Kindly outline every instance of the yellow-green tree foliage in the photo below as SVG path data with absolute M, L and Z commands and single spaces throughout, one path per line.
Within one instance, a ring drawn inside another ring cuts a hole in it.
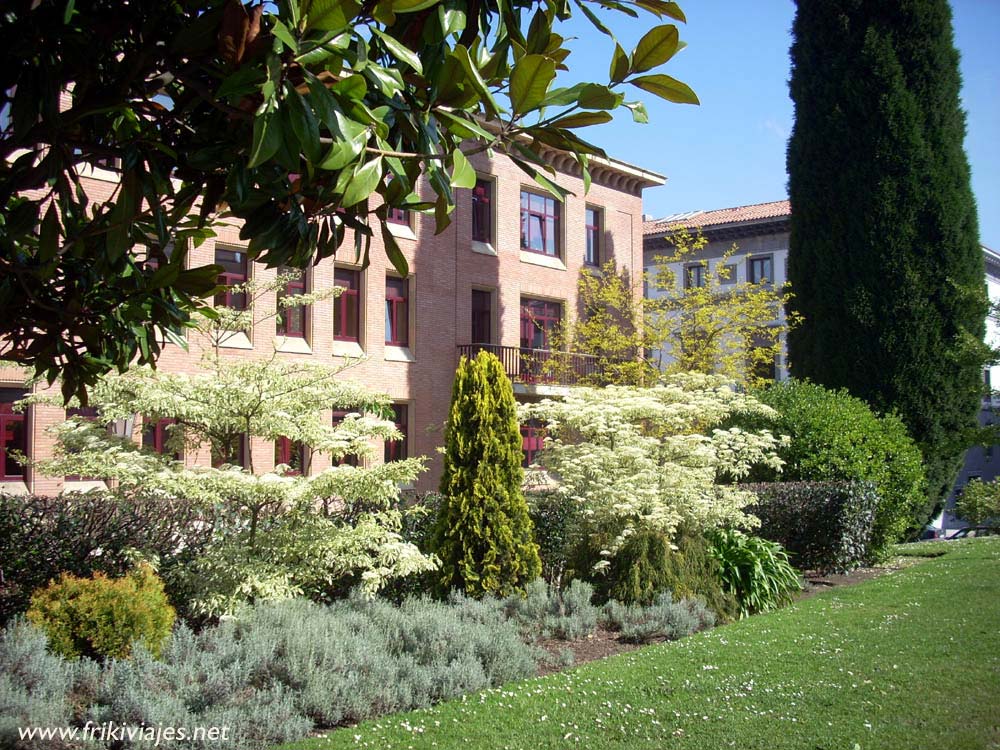
M 1000 480 L 984 482 L 980 479 L 973 479 L 968 482 L 956 503 L 956 512 L 958 516 L 975 525 L 1000 524 Z
M 162 646 L 172 629 L 175 613 L 166 596 L 162 582 L 148 564 L 143 564 L 123 578 L 108 578 L 100 572 L 89 578 L 81 578 L 67 573 L 33 594 L 26 618 L 45 632 L 52 650 L 68 658 L 85 656 L 93 659 L 130 657 L 134 641 L 140 642 L 155 656 L 159 656 Z
M 450 411 L 445 433 L 444 471 L 440 487 L 443 498 L 435 528 L 434 549 L 441 561 L 441 585 L 444 590 L 458 589 L 475 596 L 491 593 L 506 595 L 523 589 L 526 584 L 540 575 L 541 565 L 526 502 L 522 490 L 523 479 L 521 441 L 512 386 L 499 360 L 491 354 L 481 351 L 475 359 L 461 358 L 456 375 Z
M 782 335 L 798 321 L 793 317 L 780 318 L 780 312 L 791 297 L 788 287 L 777 287 L 768 281 L 764 283 L 737 282 L 731 279 L 731 259 L 739 250 L 735 244 L 712 264 L 699 256 L 709 241 L 700 233 L 679 229 L 669 238 L 675 249 L 671 255 L 656 256 L 647 277 L 650 294 L 645 301 L 645 335 L 647 346 L 658 353 L 658 365 L 667 373 L 694 372 L 722 375 L 733 382 L 743 385 L 761 385 L 770 379 L 772 366 L 780 352 Z M 700 262 L 702 283 L 687 285 L 682 274 Z
M 657 374 L 655 364 L 645 356 L 647 347 L 642 324 L 643 314 L 642 295 L 625 272 L 620 272 L 610 260 L 602 266 L 599 272 L 588 270 L 582 271 L 578 284 L 578 314 L 561 330 L 557 330 L 554 339 L 554 348 L 563 349 L 594 358 L 593 367 L 578 368 L 576 380 L 580 385 L 641 385 L 655 382 Z M 574 367 L 573 359 L 554 357 L 548 363 L 553 370 Z

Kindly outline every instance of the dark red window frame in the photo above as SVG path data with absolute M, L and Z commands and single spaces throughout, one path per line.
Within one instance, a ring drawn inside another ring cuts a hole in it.
M 394 224 L 403 225 L 409 227 L 410 223 L 410 214 L 409 210 L 395 207 L 390 207 L 387 212 L 386 222 Z
M 687 289 L 704 287 L 705 283 L 705 273 L 706 269 L 703 264 L 695 264 L 684 267 L 684 288 Z
M 246 251 L 221 247 L 217 247 L 215 253 L 215 263 L 223 267 L 223 271 L 218 277 L 218 284 L 230 287 L 234 285 L 246 283 L 248 279 L 248 261 Z M 236 310 L 246 310 L 247 296 L 245 292 L 234 292 L 228 288 L 216 294 L 214 302 L 216 306 L 227 307 Z
M 348 269 L 335 269 L 335 285 L 344 289 L 335 300 L 335 312 L 334 339 L 340 341 L 359 342 L 360 318 L 360 271 Z
M 531 349 L 548 350 L 550 341 L 550 333 L 562 320 L 562 305 L 557 302 L 528 298 L 521 298 L 521 348 Z
M 12 458 L 8 459 L 7 453 L 8 449 L 16 449 L 28 457 L 28 446 L 26 416 L 23 412 L 17 413 L 13 412 L 13 404 L 28 394 L 25 390 L 4 388 L 0 390 L 0 480 L 9 481 L 23 480 L 25 476 L 25 467 Z
M 589 207 L 585 210 L 586 244 L 584 263 L 593 266 L 599 266 L 601 262 L 601 209 Z
M 539 420 L 532 419 L 525 423 L 520 425 L 520 431 L 522 438 L 522 449 L 523 453 L 522 466 L 527 469 L 533 462 L 534 464 L 538 453 L 542 450 L 543 446 L 545 432 L 544 427 Z
M 492 344 L 492 293 L 485 290 L 473 289 L 471 303 L 471 344 Z
M 298 305 L 282 309 L 279 307 L 276 322 L 276 333 L 285 337 L 305 338 L 307 325 L 307 305 Z M 286 284 L 283 290 L 278 291 L 277 297 L 278 301 L 285 296 L 301 295 L 306 293 L 306 271 L 299 271 L 299 278 L 291 280 Z M 279 266 L 278 273 L 283 274 L 293 273 L 298 270 Z
M 386 276 L 386 297 L 385 344 L 403 347 L 409 346 L 409 283 L 408 279 Z
M 532 252 L 558 258 L 560 241 L 560 205 L 554 198 L 529 191 L 521 190 L 521 250 Z
M 399 440 L 389 440 L 385 441 L 384 460 L 386 462 L 401 460 L 408 458 L 408 405 L 404 403 L 395 403 L 390 406 L 393 412 L 393 420 L 397 429 L 402 433 L 403 437 Z
M 166 453 L 166 445 L 169 435 L 166 429 L 170 425 L 175 424 L 177 420 L 172 418 L 163 418 L 153 423 L 151 420 L 143 423 L 142 440 L 142 446 L 162 455 Z M 173 452 L 172 457 L 176 460 L 180 460 L 181 456 L 179 452 Z
M 282 437 L 275 441 L 275 451 L 274 462 L 276 466 L 279 464 L 285 464 L 289 466 L 290 470 L 286 472 L 286 476 L 298 476 L 303 474 L 306 466 L 306 446 L 302 443 L 298 441 L 293 441 L 286 437 Z M 298 468 L 296 468 L 296 463 L 295 459 L 297 459 Z
M 472 240 L 488 244 L 493 242 L 492 211 L 492 201 L 493 185 L 492 180 L 479 178 L 476 182 L 472 192 Z
M 334 460 L 334 465 L 348 465 L 356 467 L 359 465 L 359 456 L 356 454 L 348 454 Z M 335 409 L 332 413 L 332 423 L 333 427 L 339 426 L 351 411 Z

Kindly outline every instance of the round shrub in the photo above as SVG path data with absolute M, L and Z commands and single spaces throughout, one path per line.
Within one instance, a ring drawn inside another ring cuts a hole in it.
M 873 483 L 881 499 L 876 515 L 869 549 L 872 560 L 886 556 L 890 545 L 902 539 L 909 528 L 921 525 L 926 497 L 926 480 L 920 451 L 897 416 L 893 414 L 880 417 L 863 401 L 850 395 L 846 390 L 832 391 L 808 382 L 787 381 L 775 384 L 758 395 L 759 399 L 780 413 L 771 430 L 791 437 L 790 443 L 779 450 L 780 456 L 786 463 L 780 477 L 782 481 L 866 480 Z M 775 481 L 776 475 L 764 468 L 753 478 L 758 481 Z
M 122 578 L 109 578 L 99 572 L 89 579 L 66 574 L 33 594 L 27 618 L 45 632 L 52 650 L 68 659 L 84 656 L 96 659 L 107 658 L 124 658 L 130 656 L 133 642 L 138 641 L 154 656 L 158 656 L 165 640 L 170 634 L 176 614 L 168 602 L 162 582 L 148 564 L 142 564 Z
M 527 493 L 526 497 L 533 526 L 535 541 L 538 545 L 542 566 L 542 576 L 547 582 L 556 586 L 560 586 L 565 572 L 570 563 L 575 526 L 578 522 L 581 511 L 580 502 L 561 493 L 547 491 Z

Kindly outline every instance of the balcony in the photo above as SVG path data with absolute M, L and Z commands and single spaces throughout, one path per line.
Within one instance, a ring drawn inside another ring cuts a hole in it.
M 495 355 L 501 362 L 506 373 L 513 383 L 525 385 L 543 385 L 564 386 L 584 384 L 589 385 L 601 385 L 603 368 L 598 357 L 591 355 L 550 350 L 482 344 L 458 345 L 458 356 L 474 357 L 481 351 L 486 351 Z

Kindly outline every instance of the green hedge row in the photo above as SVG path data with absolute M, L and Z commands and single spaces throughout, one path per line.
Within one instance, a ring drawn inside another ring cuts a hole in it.
M 799 482 L 752 484 L 743 486 L 757 493 L 759 502 L 750 510 L 761 519 L 760 537 L 781 543 L 789 553 L 795 566 L 801 569 L 828 572 L 846 571 L 871 561 L 872 534 L 880 498 L 872 482 Z

